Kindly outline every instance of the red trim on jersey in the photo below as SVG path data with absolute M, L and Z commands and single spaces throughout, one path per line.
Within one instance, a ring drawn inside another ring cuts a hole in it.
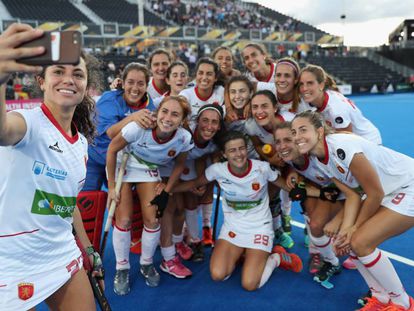
M 275 67 L 274 63 L 270 63 L 271 68 L 270 71 L 269 75 L 265 80 L 261 80 L 254 74 L 255 77 L 258 81 L 263 82 L 270 82 L 270 81 L 274 74 Z
M 164 97 L 166 97 L 171 95 L 171 91 L 168 91 L 164 93 L 163 96 Z
M 276 114 L 275 117 L 279 119 L 281 122 L 285 122 L 286 121 L 282 115 L 278 114 Z
M 319 108 L 317 108 L 318 113 L 319 112 L 322 112 L 326 107 L 328 103 L 329 99 L 329 96 L 327 92 L 324 92 L 324 98 L 322 106 Z
M 373 267 L 380 259 L 382 255 L 381 250 L 378 255 L 372 262 L 365 264 L 363 265 L 367 268 Z
M 329 151 L 328 146 L 326 141 L 326 137 L 324 137 L 324 147 L 325 157 L 323 161 L 321 161 L 318 157 L 319 162 L 323 163 L 323 164 L 327 165 L 329 161 Z
M 277 99 L 278 103 L 279 103 L 283 105 L 284 105 L 292 103 L 292 100 L 284 100 L 280 99 L 277 95 Z
M 12 234 L 4 235 L 0 235 L 0 238 L 4 238 L 16 236 L 25 234 L 29 234 L 34 233 L 40 230 L 41 229 L 35 229 L 31 231 L 25 231 Z
M 203 101 L 208 101 L 206 100 L 210 99 L 214 92 L 214 88 L 211 93 L 208 97 L 205 98 L 201 97 L 201 96 L 198 91 L 198 86 L 195 86 L 194 89 L 196 95 L 198 99 L 202 100 Z
M 71 125 L 71 131 L 73 126 L 75 130 L 75 135 L 71 137 L 66 133 L 60 125 L 55 118 L 52 113 L 46 105 L 47 104 L 42 103 L 41 108 L 43 112 L 49 120 L 61 133 L 68 142 L 72 144 L 76 143 L 79 137 L 78 132 L 76 125 L 72 122 Z
M 308 155 L 304 155 L 305 163 L 304 162 L 304 167 L 302 168 L 299 167 L 292 162 L 294 167 L 298 170 L 300 171 L 304 171 L 308 169 L 310 163 Z
M 177 131 L 176 129 L 171 136 L 166 140 L 165 141 L 161 141 L 157 136 L 156 133 L 156 129 L 152 129 L 152 136 L 154 140 L 155 141 L 159 144 L 164 144 L 168 142 L 173 139 L 173 138 L 175 135 Z
M 229 163 L 227 164 L 229 172 L 233 175 L 237 177 L 242 178 L 248 175 L 250 172 L 252 168 L 252 162 L 249 158 L 248 160 L 248 167 L 245 173 L 242 174 L 238 174 L 232 171 L 231 167 Z
M 202 149 L 206 148 L 208 146 L 209 142 L 209 141 L 204 142 L 206 143 L 198 143 L 197 139 L 198 127 L 198 125 L 194 131 L 193 138 L 194 144 L 197 148 Z
M 351 255 L 350 253 L 349 258 L 351 258 L 353 260 L 358 260 L 358 257 L 354 255 Z
M 156 86 L 155 81 L 156 80 L 152 79 L 151 83 L 157 93 L 161 96 L 163 95 L 162 91 Z
M 143 97 L 141 99 L 138 105 L 138 106 L 131 105 L 126 102 L 128 101 L 125 101 L 126 105 L 130 108 L 134 110 L 140 110 L 145 108 L 149 105 L 150 99 L 149 101 L 149 96 L 146 92 Z

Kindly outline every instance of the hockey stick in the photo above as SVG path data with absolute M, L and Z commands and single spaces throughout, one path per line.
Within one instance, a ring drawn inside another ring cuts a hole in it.
M 115 212 L 116 204 L 115 200 L 110 201 L 109 199 L 108 202 L 110 205 L 104 229 L 103 239 L 102 240 L 100 252 L 102 261 L 104 256 L 104 252 L 110 227 L 111 227 L 113 217 Z M 125 172 L 126 165 L 129 157 L 129 153 L 125 152 L 124 152 L 122 156 L 121 166 L 120 167 L 117 178 L 115 186 L 115 193 L 117 197 L 119 195 L 122 184 L 123 177 Z
M 212 236 L 213 242 L 213 247 L 216 240 L 216 234 L 218 219 L 219 208 L 220 204 L 221 189 L 217 184 L 217 191 L 216 198 L 214 215 L 213 226 L 213 232 Z

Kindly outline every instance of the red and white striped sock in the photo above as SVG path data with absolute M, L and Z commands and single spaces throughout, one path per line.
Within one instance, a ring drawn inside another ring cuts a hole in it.
M 129 255 L 130 249 L 131 237 L 130 228 L 126 229 L 121 228 L 115 225 L 113 231 L 112 238 L 113 242 L 113 246 L 116 259 L 116 269 L 119 270 L 126 269 L 130 269 Z
M 153 261 L 153 257 L 156 249 L 159 243 L 160 237 L 160 226 L 157 227 L 153 229 L 147 228 L 144 224 L 144 229 L 142 233 L 141 241 L 142 249 L 140 260 L 140 264 L 143 265 L 151 264 Z

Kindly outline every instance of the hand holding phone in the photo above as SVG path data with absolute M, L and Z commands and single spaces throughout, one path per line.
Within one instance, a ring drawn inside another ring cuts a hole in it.
M 32 41 L 26 42 L 19 46 L 21 48 L 43 46 L 45 50 L 43 54 L 35 56 L 20 58 L 17 62 L 29 65 L 40 65 L 40 66 L 61 64 L 66 65 L 76 65 L 79 63 L 81 51 L 81 33 L 77 31 L 54 31 L 52 32 L 45 32 L 44 35 Z
M 10 74 L 17 72 L 37 73 L 41 71 L 43 67 L 35 66 L 30 66 L 23 64 L 17 63 L 18 58 L 31 57 L 43 54 L 45 49 L 41 46 L 29 47 L 30 48 L 23 47 L 19 47 L 22 43 L 31 41 L 43 35 L 44 31 L 37 29 L 33 29 L 30 25 L 13 23 L 0 36 L 0 84 L 4 84 L 9 78 Z

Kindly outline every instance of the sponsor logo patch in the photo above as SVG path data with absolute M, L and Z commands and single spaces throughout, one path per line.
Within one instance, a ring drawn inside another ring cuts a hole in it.
M 337 148 L 337 156 L 342 160 L 344 160 L 346 157 L 345 151 L 343 149 L 339 148 L 338 150 Z
M 337 117 L 336 119 L 335 117 L 335 122 L 338 124 L 342 124 L 343 122 L 343 118 L 341 117 Z
M 18 295 L 19 299 L 24 300 L 24 301 L 29 299 L 33 296 L 34 292 L 34 284 L 32 283 L 19 283 L 18 286 Z
M 43 174 L 51 178 L 58 180 L 65 180 L 68 174 L 67 171 L 60 169 L 57 168 L 53 168 L 44 163 L 39 161 L 35 161 L 33 165 L 32 170 L 35 175 L 41 175 Z
M 76 197 L 64 197 L 49 193 L 40 190 L 36 190 L 32 204 L 31 213 L 41 215 L 57 215 L 63 218 L 72 217 L 73 212 L 76 206 Z

